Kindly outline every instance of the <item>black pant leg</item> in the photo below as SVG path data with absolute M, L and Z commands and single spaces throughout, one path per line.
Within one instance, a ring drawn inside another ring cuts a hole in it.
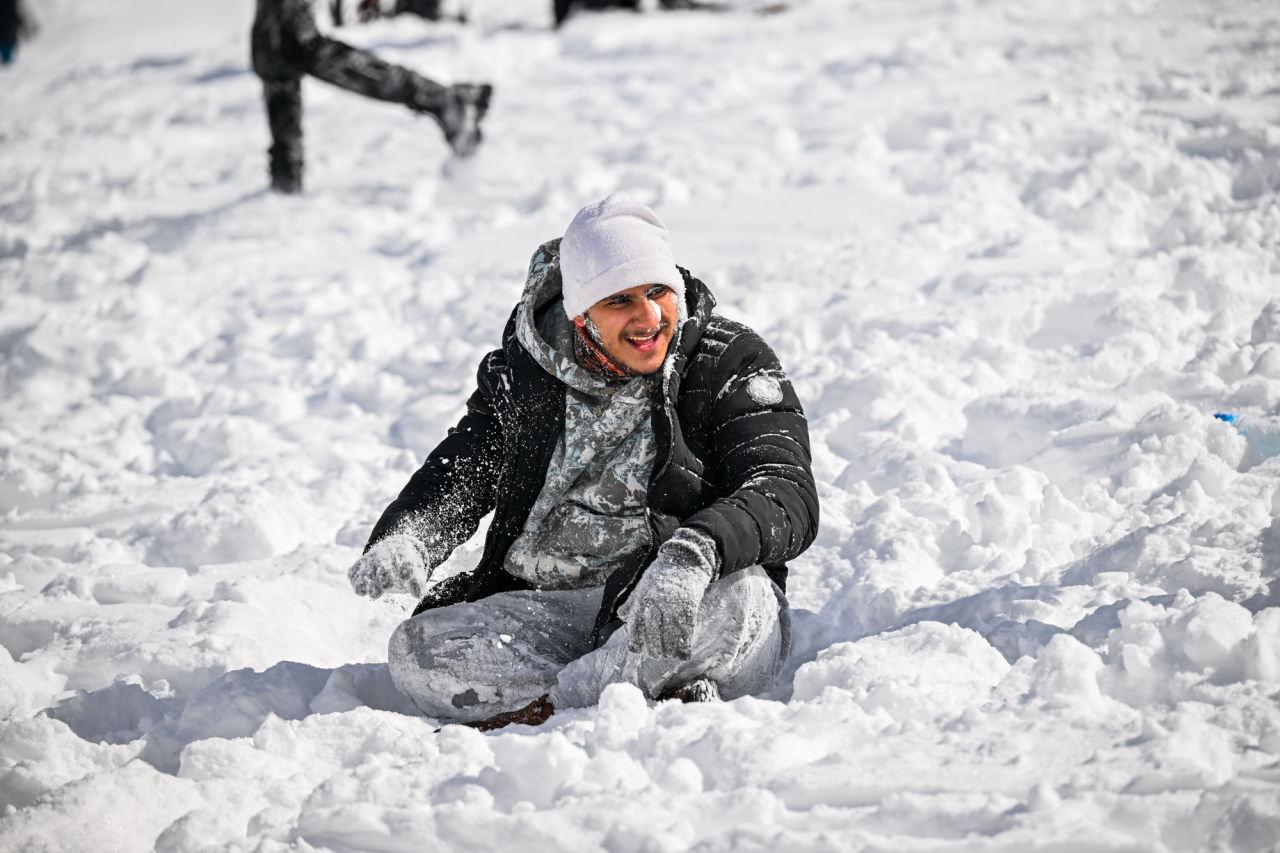
M 350 91 L 380 100 L 403 104 L 413 110 L 437 114 L 444 108 L 446 87 L 409 69 L 381 60 L 372 53 L 324 36 L 318 36 L 304 45 L 307 72 L 320 79 Z
M 251 59 L 253 70 L 262 81 L 271 141 L 268 153 L 272 189 L 289 193 L 301 192 L 304 163 L 302 129 L 301 76 L 304 72 L 298 47 L 298 32 L 315 32 L 309 2 L 296 0 L 258 0 L 251 35 Z
M 297 76 L 301 71 L 291 66 L 297 65 L 296 50 L 296 38 L 292 38 L 292 32 L 299 22 L 297 18 L 302 15 L 305 23 L 310 13 L 305 9 L 300 12 L 287 0 L 258 0 L 251 32 L 251 63 L 253 71 L 262 79 Z M 309 23 L 314 29 L 314 20 Z
M 269 151 L 269 163 L 272 188 L 280 192 L 291 193 L 301 192 L 303 182 L 304 154 L 302 130 L 301 78 L 263 79 L 265 101 L 272 141 Z

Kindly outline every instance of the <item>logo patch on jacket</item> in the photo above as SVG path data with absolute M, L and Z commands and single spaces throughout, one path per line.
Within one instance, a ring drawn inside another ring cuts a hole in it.
M 747 385 L 747 392 L 752 399 L 762 405 L 775 405 L 781 402 L 783 398 L 783 393 L 781 385 L 777 378 L 768 375 L 758 374 L 750 379 Z

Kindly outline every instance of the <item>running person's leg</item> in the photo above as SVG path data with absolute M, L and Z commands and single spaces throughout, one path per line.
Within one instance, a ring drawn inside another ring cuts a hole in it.
M 269 165 L 272 189 L 285 193 L 300 193 L 303 187 L 304 156 L 302 126 L 301 80 L 297 77 L 283 79 L 263 79 L 265 101 L 272 141 L 269 151 Z
M 314 38 L 303 43 L 307 72 L 320 79 L 358 94 L 384 101 L 399 103 L 417 111 L 434 113 L 443 109 L 445 103 L 446 87 L 407 68 L 384 61 L 371 53 L 317 33 Z
M 300 75 L 304 72 L 299 63 L 295 40 L 290 37 L 290 31 L 301 23 L 314 27 L 309 6 L 296 0 L 258 0 L 251 35 L 251 58 L 253 70 L 262 80 L 271 141 L 268 153 L 272 188 L 281 192 L 296 193 L 302 190 L 304 163 Z
M 432 116 L 439 123 L 448 143 L 460 155 L 472 154 L 482 138 L 479 126 L 487 111 L 492 93 L 492 85 L 467 83 L 445 86 L 410 69 L 383 60 L 370 52 L 320 34 L 309 15 L 295 30 L 299 54 L 305 72 L 349 91 L 379 100 L 402 104 L 414 111 Z

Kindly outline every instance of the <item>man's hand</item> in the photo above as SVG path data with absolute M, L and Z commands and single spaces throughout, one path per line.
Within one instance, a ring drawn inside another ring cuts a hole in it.
M 718 568 L 718 558 L 714 541 L 703 532 L 690 528 L 680 528 L 659 550 L 655 559 L 645 571 L 633 592 L 619 613 L 629 626 L 628 649 L 634 653 L 644 653 L 650 656 L 687 659 L 692 653 L 692 643 L 702 599 Z
M 378 541 L 349 569 L 348 576 L 353 589 L 357 594 L 376 599 L 387 592 L 403 592 L 418 597 L 422 596 L 431 578 L 432 568 L 424 543 L 409 534 L 393 534 Z

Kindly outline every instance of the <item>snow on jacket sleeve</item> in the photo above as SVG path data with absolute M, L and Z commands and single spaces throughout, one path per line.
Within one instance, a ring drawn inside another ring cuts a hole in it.
M 466 413 L 434 450 L 397 497 L 386 509 L 375 526 L 364 551 L 381 539 L 394 533 L 408 533 L 426 543 L 433 567 L 444 561 L 454 549 L 474 534 L 482 518 L 494 509 L 503 454 L 501 428 L 494 408 L 494 399 L 505 372 L 505 356 L 500 349 L 484 356 L 477 373 L 477 387 L 468 400 Z
M 784 563 L 802 553 L 815 539 L 819 517 L 817 493 L 812 471 L 807 422 L 798 399 L 772 350 L 756 334 L 746 331 L 733 339 L 719 360 L 716 397 L 710 404 L 711 472 L 725 495 L 683 521 L 683 526 L 698 528 L 715 539 L 721 558 L 720 575 L 758 564 L 768 566 Z

